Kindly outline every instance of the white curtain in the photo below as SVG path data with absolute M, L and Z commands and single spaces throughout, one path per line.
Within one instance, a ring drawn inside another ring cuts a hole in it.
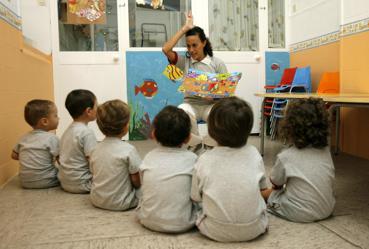
M 210 31 L 209 37 L 214 50 L 221 51 L 257 51 L 259 47 L 258 34 L 259 30 L 258 19 L 258 0 L 209 0 L 209 15 Z
M 285 11 L 284 0 L 268 0 L 268 47 L 271 48 L 284 48 L 285 46 Z

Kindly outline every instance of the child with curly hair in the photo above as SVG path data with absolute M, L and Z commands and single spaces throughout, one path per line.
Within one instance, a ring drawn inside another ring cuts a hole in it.
M 312 222 L 324 219 L 328 217 L 332 214 L 335 204 L 335 200 L 333 192 L 333 183 L 335 175 L 334 170 L 334 166 L 328 145 L 329 125 L 328 113 L 322 100 L 314 98 L 291 101 L 288 106 L 283 120 L 281 124 L 280 131 L 281 137 L 293 145 L 277 155 L 277 159 L 272 169 L 270 178 L 273 188 L 268 199 L 268 211 L 278 216 L 294 222 Z

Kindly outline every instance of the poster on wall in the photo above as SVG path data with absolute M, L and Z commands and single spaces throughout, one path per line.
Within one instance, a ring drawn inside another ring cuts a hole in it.
M 289 68 L 290 64 L 290 56 L 288 52 L 265 52 L 265 56 L 266 60 L 265 61 L 266 81 L 266 85 L 278 85 L 281 79 L 283 72 L 285 68 Z
M 180 0 L 136 0 L 136 6 L 139 7 L 152 9 L 157 10 L 163 10 L 176 11 L 180 11 Z
M 168 105 L 172 105 L 176 106 L 183 102 L 183 94 L 177 91 L 182 82 L 180 81 L 172 80 L 163 74 L 163 70 L 167 67 L 168 62 L 167 59 L 162 52 L 148 52 L 126 51 L 127 89 L 128 103 L 130 107 L 131 113 L 129 132 L 129 140 L 144 140 L 150 137 L 152 121 L 158 112 L 164 107 Z
M 2 19 L 11 25 L 20 30 L 21 28 L 21 17 L 19 4 L 19 0 L 0 0 L 0 19 Z
M 66 19 L 63 23 L 76 25 L 83 24 L 106 24 L 106 12 L 105 14 L 106 6 L 106 0 L 68 0 L 67 4 L 66 13 L 67 11 Z

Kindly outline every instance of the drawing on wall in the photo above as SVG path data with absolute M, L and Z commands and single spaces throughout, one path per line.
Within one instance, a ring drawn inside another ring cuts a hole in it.
M 266 85 L 276 85 L 280 82 L 283 72 L 285 68 L 289 68 L 290 64 L 289 53 L 287 52 L 266 52 L 265 54 L 266 62 L 265 60 L 266 80 Z
M 238 83 L 243 73 L 237 72 L 226 73 L 222 74 L 210 73 L 192 69 L 189 69 L 188 73 L 185 77 L 183 83 L 178 90 L 188 95 L 201 96 L 199 97 L 221 98 L 233 96 L 236 89 Z
M 70 24 L 106 24 L 106 18 L 105 14 L 106 4 L 105 0 L 68 0 L 67 7 L 67 19 L 65 23 Z
M 129 140 L 143 140 L 150 137 L 152 121 L 158 112 L 164 107 L 168 105 L 172 105 L 177 106 L 183 102 L 183 94 L 177 91 L 178 88 L 182 82 L 176 81 L 172 81 L 163 74 L 163 70 L 167 67 L 168 62 L 167 59 L 162 52 L 152 52 L 126 51 L 127 89 L 128 102 L 131 111 L 131 115 L 129 133 Z
M 156 10 L 163 10 L 176 11 L 180 11 L 180 0 L 136 0 L 136 6 L 139 7 L 148 8 Z
M 135 95 L 136 95 L 140 92 L 148 99 L 152 99 L 157 93 L 158 89 L 157 82 L 156 84 L 155 80 L 149 79 L 145 79 L 141 86 L 135 86 Z
M 183 76 L 183 71 L 179 68 L 176 66 L 172 64 L 168 64 L 166 68 L 164 69 L 163 74 L 164 75 L 174 83 L 177 81 L 178 81 L 182 80 Z

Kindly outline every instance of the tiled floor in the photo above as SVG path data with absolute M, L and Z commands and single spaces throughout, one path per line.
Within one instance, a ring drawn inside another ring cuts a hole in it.
M 312 224 L 301 224 L 289 222 L 270 216 L 270 228 L 267 234 L 251 242 L 226 244 L 216 243 L 201 236 L 196 230 L 180 235 L 169 235 L 152 232 L 140 226 L 135 219 L 135 211 L 121 212 L 113 212 L 95 208 L 90 204 L 88 195 L 78 195 L 66 193 L 59 188 L 44 190 L 27 190 L 21 189 L 16 178 L 9 182 L 0 192 L 0 248 L 126 248 L 145 248 L 149 249 L 162 248 L 174 249 L 197 248 L 322 248 L 369 248 L 369 161 L 341 154 L 334 157 L 336 169 L 336 183 L 335 187 L 337 203 L 333 218 Z M 278 143 L 268 141 L 266 145 L 265 161 L 266 171 L 270 170 L 276 154 L 283 147 Z M 150 141 L 132 142 L 143 156 L 155 145 Z M 251 136 L 250 143 L 258 145 L 259 139 Z

